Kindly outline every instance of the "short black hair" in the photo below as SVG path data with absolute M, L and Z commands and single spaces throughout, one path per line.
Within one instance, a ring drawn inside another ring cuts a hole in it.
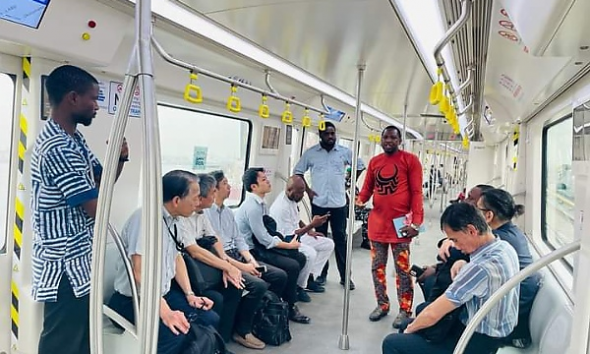
M 258 184 L 257 180 L 258 176 L 259 171 L 260 172 L 264 173 L 264 169 L 263 168 L 255 167 L 251 167 L 253 168 L 248 168 L 244 173 L 242 180 L 244 187 L 245 188 L 247 192 L 252 192 L 252 187 L 250 187 L 254 184 Z
M 324 130 L 320 130 L 318 129 L 320 134 L 326 130 L 330 127 L 334 128 L 335 132 L 336 131 L 336 127 L 335 126 L 332 122 L 328 121 L 326 121 L 325 124 L 325 128 Z
M 389 125 L 382 130 L 381 135 L 382 137 L 384 133 L 389 130 L 393 130 L 392 129 L 397 131 L 398 135 L 400 138 L 400 139 L 404 138 L 402 137 L 402 133 L 401 131 L 398 127 L 393 125 Z
M 83 69 L 70 65 L 63 65 L 53 70 L 46 80 L 45 86 L 51 106 L 56 107 L 61 103 L 66 94 L 73 91 L 79 94 L 84 94 L 94 85 L 98 85 L 97 79 L 92 75 Z
M 210 174 L 216 181 L 216 187 L 219 188 L 219 185 L 221 182 L 225 177 L 225 175 L 223 171 L 221 170 L 217 170 L 210 172 Z
M 201 174 L 198 174 L 197 176 L 199 180 L 200 193 L 200 197 L 204 198 L 207 197 L 211 190 L 216 187 L 216 181 L 214 177 L 209 174 L 205 173 Z
M 493 186 L 485 184 L 479 184 L 474 187 L 474 188 L 478 188 L 481 192 L 482 194 L 489 190 L 496 189 Z
M 455 231 L 465 231 L 468 225 L 473 225 L 481 236 L 489 230 L 489 228 L 483 215 L 482 212 L 472 205 L 467 203 L 456 203 L 447 207 L 441 216 L 440 223 L 441 231 L 446 226 Z
M 515 204 L 513 197 L 507 191 L 500 189 L 490 189 L 482 193 L 481 201 L 485 208 L 493 212 L 500 221 L 508 221 L 520 215 L 524 214 L 524 206 Z
M 190 190 L 191 183 L 198 183 L 198 177 L 193 173 L 188 171 L 182 170 L 174 170 L 165 174 L 162 179 L 163 187 L 163 202 L 165 203 L 170 201 L 176 197 L 183 198 L 187 196 Z

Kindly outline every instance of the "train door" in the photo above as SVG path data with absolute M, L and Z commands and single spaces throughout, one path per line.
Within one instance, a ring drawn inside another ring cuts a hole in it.
M 11 348 L 18 336 L 18 291 L 19 287 L 12 275 L 19 269 L 12 269 L 19 264 L 15 261 L 20 258 L 20 238 L 13 235 L 21 235 L 22 225 L 22 208 L 15 207 L 16 181 L 20 159 L 17 148 L 19 143 L 19 139 L 26 139 L 26 126 L 22 138 L 20 131 L 21 127 L 15 123 L 20 112 L 20 106 L 16 104 L 21 82 L 19 75 L 22 69 L 21 58 L 0 54 L 0 298 L 12 300 L 0 302 L 0 352 L 11 353 Z M 17 244 L 13 245 L 16 237 Z

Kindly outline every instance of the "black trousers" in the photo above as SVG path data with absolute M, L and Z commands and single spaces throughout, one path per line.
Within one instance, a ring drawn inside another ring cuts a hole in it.
M 238 289 L 231 284 L 228 284 L 227 289 L 221 284 L 215 288 L 204 291 L 202 295 L 209 298 L 214 301 L 213 311 L 218 314 L 220 319 L 218 329 L 219 334 L 221 335 L 225 342 L 229 342 L 232 335 L 237 312 L 240 303 L 242 292 L 242 290 Z
M 239 335 L 243 337 L 247 334 L 251 333 L 255 314 L 260 307 L 262 298 L 269 285 L 262 279 L 247 273 L 243 273 L 245 288 L 247 293 L 241 300 L 235 323 L 235 332 Z
M 465 328 L 461 323 L 453 332 L 448 339 L 440 343 L 431 343 L 418 334 L 409 334 L 397 333 L 389 334 L 384 340 L 382 344 L 382 354 L 414 354 L 418 353 L 439 354 L 452 354 L 459 339 Z M 503 338 L 495 338 L 476 332 L 470 340 L 464 352 L 466 354 L 495 354 L 503 342 Z
M 271 250 L 256 248 L 251 251 L 256 259 L 263 262 L 274 266 L 282 270 L 286 273 L 287 277 L 283 292 L 279 296 L 290 305 L 294 305 L 297 301 L 297 280 L 301 269 L 305 266 L 306 258 L 301 252 L 297 252 L 294 258 L 289 257 L 276 253 Z
M 74 296 L 73 290 L 66 274 L 64 273 L 60 281 L 58 289 L 58 298 L 56 302 L 45 302 L 43 316 L 43 327 L 38 346 L 38 353 L 41 354 L 90 354 L 89 333 L 89 295 L 78 298 Z
M 214 327 L 218 327 L 219 317 L 215 312 L 195 309 L 189 305 L 184 294 L 177 286 L 172 286 L 170 290 L 164 297 L 164 298 L 171 310 L 182 311 L 187 319 L 195 317 L 196 321 L 205 326 L 209 325 Z M 175 335 L 160 319 L 157 350 L 157 354 L 179 354 L 184 347 L 188 344 L 189 337 L 185 334 Z M 109 301 L 109 306 L 115 311 L 130 322 L 135 323 L 132 298 L 115 292 Z M 60 350 L 54 353 L 62 353 Z
M 316 231 L 323 233 L 324 235 L 328 235 L 328 222 L 332 232 L 332 237 L 335 245 L 334 250 L 337 266 L 340 276 L 341 281 L 345 281 L 346 257 L 346 239 L 347 241 L 346 227 L 348 208 L 345 206 L 338 208 L 323 208 L 312 204 L 312 215 L 323 215 L 330 211 L 330 216 L 327 222 L 321 226 L 316 228 Z M 326 277 L 328 272 L 329 264 L 327 261 L 321 276 Z

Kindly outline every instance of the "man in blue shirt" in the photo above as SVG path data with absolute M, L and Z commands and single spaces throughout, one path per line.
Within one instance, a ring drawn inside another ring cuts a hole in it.
M 216 182 L 216 188 L 215 201 L 210 208 L 205 209 L 204 212 L 216 233 L 222 240 L 223 248 L 231 263 L 242 271 L 245 287 L 247 294 L 242 297 L 239 310 L 236 317 L 234 341 L 246 347 L 254 349 L 263 349 L 265 344 L 251 333 L 253 325 L 255 313 L 260 307 L 261 299 L 267 289 L 280 296 L 284 291 L 287 275 L 282 269 L 257 261 L 251 253 L 249 247 L 238 230 L 232 210 L 223 203 L 229 198 L 231 187 L 223 172 L 219 170 L 211 173 Z
M 248 193 L 245 200 L 235 213 L 235 217 L 239 230 L 256 259 L 275 266 L 287 272 L 287 280 L 285 288 L 281 297 L 289 304 L 289 316 L 292 321 L 306 324 L 310 322 L 310 318 L 300 313 L 296 303 L 298 299 L 297 292 L 297 281 L 301 270 L 305 265 L 306 257 L 298 251 L 300 244 L 296 236 L 289 242 L 283 241 L 280 236 L 270 234 L 268 228 L 268 208 L 264 200 L 265 195 L 271 192 L 271 186 L 263 168 L 250 168 L 245 171 L 242 179 L 245 188 Z
M 383 354 L 444 353 L 451 354 L 466 325 L 471 321 L 475 314 L 483 305 L 499 288 L 519 271 L 518 257 L 514 249 L 509 243 L 497 239 L 489 228 L 483 215 L 476 207 L 467 203 L 449 205 L 441 217 L 441 228 L 454 243 L 455 247 L 465 254 L 469 254 L 471 261 L 454 276 L 453 282 L 443 294 L 425 308 L 407 327 L 404 333 L 391 334 L 386 337 L 382 346 Z M 512 288 L 484 318 L 478 326 L 465 351 L 466 354 L 493 353 L 503 344 L 504 338 L 510 335 L 517 323 L 519 288 Z M 453 325 L 447 337 L 439 342 L 432 342 L 423 337 L 421 331 L 437 324 L 443 317 L 461 306 L 465 306 L 460 315 L 460 322 Z
M 299 175 L 303 177 L 306 171 L 311 170 L 311 187 L 307 183 L 307 193 L 312 205 L 312 214 L 322 216 L 329 213 L 328 220 L 330 224 L 335 247 L 335 257 L 340 276 L 340 283 L 344 286 L 346 261 L 346 222 L 348 210 L 346 206 L 346 182 L 345 171 L 347 166 L 352 165 L 352 151 L 346 147 L 336 144 L 336 127 L 330 122 L 326 122 L 325 130 L 319 131 L 320 143 L 311 147 L 304 153 L 294 169 L 293 175 Z M 328 268 L 327 262 L 323 272 L 315 281 L 321 285 L 325 284 Z M 316 228 L 317 232 L 328 235 L 328 222 Z M 357 172 L 357 178 L 365 168 L 362 160 L 358 159 Z M 352 280 L 350 285 L 352 291 L 355 287 Z
M 54 70 L 47 79 L 46 88 L 53 113 L 36 140 L 31 162 L 33 247 L 32 256 L 33 271 L 32 294 L 34 300 L 45 303 L 43 328 L 39 342 L 38 354 L 89 354 L 89 303 L 91 256 L 94 224 L 99 186 L 102 168 L 98 160 L 91 152 L 82 135 L 77 129 L 78 123 L 89 127 L 99 108 L 97 102 L 99 92 L 98 81 L 89 73 L 77 67 L 66 65 Z M 117 176 L 121 173 L 124 164 L 128 159 L 128 147 L 124 141 L 119 161 Z

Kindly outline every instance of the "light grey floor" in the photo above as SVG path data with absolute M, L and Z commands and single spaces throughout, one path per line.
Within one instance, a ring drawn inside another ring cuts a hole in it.
M 305 325 L 290 322 L 293 340 L 278 347 L 269 346 L 262 352 L 267 353 L 320 354 L 344 352 L 337 347 L 341 332 L 343 301 L 344 293 L 343 288 L 339 283 L 339 278 L 333 257 L 330 261 L 330 272 L 325 294 L 311 294 L 312 302 L 299 304 L 300 310 L 312 319 L 311 324 Z M 393 331 L 391 324 L 397 313 L 395 304 L 397 300 L 395 289 L 393 265 L 390 257 L 387 269 L 388 291 L 392 304 L 392 312 L 379 322 L 369 322 L 368 317 L 369 313 L 375 308 L 376 304 L 370 272 L 370 258 L 369 251 L 359 248 L 361 238 L 359 234 L 355 239 L 353 253 L 353 279 L 356 284 L 356 290 L 351 292 L 350 303 L 349 326 L 348 330 L 350 346 L 349 353 L 377 354 L 381 352 L 381 344 L 384 337 Z M 432 210 L 425 200 L 426 216 L 425 220 L 426 232 L 411 244 L 411 263 L 419 265 L 434 264 L 436 255 L 436 243 L 442 236 L 439 226 L 439 205 L 437 200 Z M 228 347 L 237 354 L 261 353 L 261 351 L 247 349 L 233 343 Z M 422 293 L 416 285 L 414 300 L 414 306 L 423 301 Z

